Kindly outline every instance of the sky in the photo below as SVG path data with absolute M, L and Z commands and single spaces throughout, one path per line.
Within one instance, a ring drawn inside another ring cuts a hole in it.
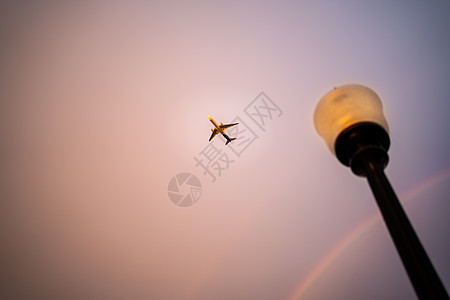
M 347 84 L 360 84 L 372 88 L 381 98 L 391 137 L 390 162 L 385 170 L 444 285 L 450 290 L 449 196 L 450 192 L 450 142 L 448 137 L 450 102 L 450 1 L 347 1 L 74 1 L 35 1 L 31 3 L 4 0 L 0 5 L 0 63 L 1 213 L 0 224 L 1 298 L 16 299 L 415 299 L 415 294 L 365 179 L 354 175 L 334 157 L 314 129 L 313 116 L 315 105 L 332 88 Z M 208 143 L 212 127 L 208 115 L 220 123 L 240 122 L 228 135 L 240 137 L 226 147 L 221 136 Z

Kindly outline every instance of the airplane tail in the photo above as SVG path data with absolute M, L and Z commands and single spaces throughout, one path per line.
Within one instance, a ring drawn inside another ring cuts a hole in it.
M 229 138 L 226 143 L 225 145 L 226 145 L 230 142 L 236 139 L 237 138 Z

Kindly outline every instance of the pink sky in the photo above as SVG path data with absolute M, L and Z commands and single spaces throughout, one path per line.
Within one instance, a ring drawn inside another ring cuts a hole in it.
M 379 222 L 354 239 L 324 266 L 327 257 L 379 211 L 366 182 L 340 164 L 314 130 L 312 117 L 315 105 L 332 87 L 355 82 L 371 87 L 381 97 L 391 132 L 390 162 L 386 171 L 399 195 L 409 195 L 450 167 L 449 119 L 450 69 L 450 4 L 442 1 L 393 4 L 389 1 L 366 4 L 359 1 L 211 2 L 154 2 L 112 3 L 99 1 L 94 4 L 0 4 L 0 129 L 2 161 L 1 220 L 2 299 L 293 299 L 414 299 L 414 292 L 383 222 Z M 450 288 L 448 177 L 441 177 L 403 205 L 446 287 Z M 228 123 L 238 116 L 259 137 L 237 157 L 218 137 L 213 144 L 235 161 L 213 182 L 193 160 L 207 146 L 211 126 L 209 114 L 218 122 Z M 195 206 L 177 208 L 168 198 L 167 187 L 174 175 L 184 172 L 195 174 L 202 184 L 202 194 Z M 245 108 L 263 91 L 282 110 L 261 130 L 245 112 Z M 323 269 L 301 294 L 297 293 L 318 267 Z

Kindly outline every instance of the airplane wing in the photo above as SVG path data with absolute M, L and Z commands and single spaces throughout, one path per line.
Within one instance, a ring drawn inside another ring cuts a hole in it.
M 231 123 L 233 124 L 229 124 L 219 125 L 221 129 L 225 129 L 233 126 L 238 124 L 240 123 Z
M 218 130 L 216 129 L 214 129 L 209 139 L 210 142 L 218 133 Z

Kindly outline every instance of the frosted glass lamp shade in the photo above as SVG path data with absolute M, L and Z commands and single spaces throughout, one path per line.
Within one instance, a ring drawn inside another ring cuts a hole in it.
M 314 124 L 316 129 L 319 134 L 325 141 L 332 153 L 336 156 L 335 147 L 335 142 L 340 133 L 345 129 L 357 123 L 364 122 L 372 122 L 381 126 L 389 133 L 388 125 L 384 116 L 381 101 L 377 94 L 372 90 L 364 86 L 352 84 L 342 86 L 334 89 L 328 93 L 321 99 L 316 107 L 314 114 Z

